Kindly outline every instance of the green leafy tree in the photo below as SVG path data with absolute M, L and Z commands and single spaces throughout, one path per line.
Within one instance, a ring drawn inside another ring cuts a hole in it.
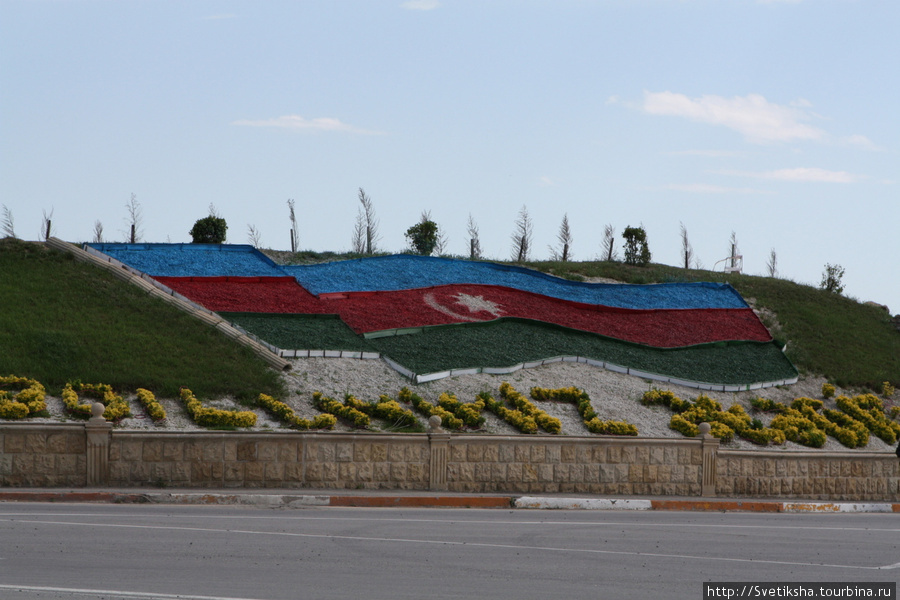
M 192 243 L 221 244 L 226 240 L 227 230 L 227 224 L 224 218 L 218 215 L 213 205 L 210 205 L 210 213 L 207 217 L 197 220 L 189 233 L 192 237 Z
M 822 279 L 820 283 L 820 288 L 826 291 L 838 294 L 842 293 L 844 289 L 844 284 L 842 283 L 842 279 L 845 272 L 844 268 L 837 264 L 826 264 L 822 275 Z
M 439 239 L 439 228 L 437 224 L 430 219 L 430 215 L 426 211 L 418 223 L 412 226 L 406 231 L 405 236 L 409 242 L 413 250 L 418 254 L 428 256 L 432 254 Z
M 625 262 L 632 265 L 643 266 L 648 265 L 651 259 L 651 253 L 648 248 L 646 232 L 643 227 L 630 227 L 626 227 L 622 235 L 625 240 L 624 252 Z

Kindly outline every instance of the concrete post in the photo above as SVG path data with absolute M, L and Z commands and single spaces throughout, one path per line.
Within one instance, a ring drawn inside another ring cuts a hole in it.
M 717 453 L 719 446 L 719 440 L 710 434 L 711 427 L 709 423 L 701 423 L 699 426 L 702 449 L 701 484 L 701 496 L 708 497 L 716 497 L 717 470 Z
M 106 485 L 109 481 L 109 453 L 112 424 L 107 422 L 103 417 L 105 406 L 99 402 L 94 402 L 91 409 L 92 416 L 85 425 L 87 446 L 86 459 L 86 485 L 91 486 Z
M 428 434 L 430 450 L 429 475 L 429 490 L 438 491 L 446 491 L 448 487 L 448 477 L 449 449 L 451 434 L 441 429 L 441 417 L 432 414 L 428 422 L 429 429 Z

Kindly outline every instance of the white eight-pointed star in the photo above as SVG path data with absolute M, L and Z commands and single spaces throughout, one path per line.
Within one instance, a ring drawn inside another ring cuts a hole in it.
M 460 304 L 466 307 L 471 313 L 484 311 L 489 313 L 498 318 L 503 312 L 499 304 L 485 299 L 481 296 L 473 296 L 468 294 L 460 293 L 456 295 L 456 304 Z

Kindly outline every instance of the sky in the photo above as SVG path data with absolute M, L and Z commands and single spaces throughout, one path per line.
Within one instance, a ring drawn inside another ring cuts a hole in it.
M 92 241 L 99 222 L 105 241 L 126 241 L 132 194 L 141 210 L 141 241 L 189 243 L 192 224 L 213 210 L 228 222 L 228 243 L 248 243 L 251 226 L 265 248 L 290 250 L 289 198 L 295 203 L 300 249 L 346 252 L 351 246 L 361 187 L 372 200 L 382 251 L 402 251 L 408 246 L 403 233 L 427 211 L 442 230 L 449 254 L 468 255 L 468 220 L 475 222 L 485 256 L 509 260 L 516 221 L 524 208 L 533 224 L 532 259 L 547 259 L 557 247 L 563 217 L 570 223 L 575 261 L 598 257 L 606 225 L 615 228 L 619 256 L 625 227 L 644 227 L 653 262 L 682 265 L 682 226 L 702 268 L 722 270 L 734 235 L 747 274 L 766 275 L 774 251 L 778 276 L 817 287 L 827 264 L 843 266 L 846 295 L 900 312 L 900 116 L 900 3 L 895 0 L 342 0 L 336 1 L 0 0 L 0 202 L 18 237 L 39 240 L 44 216 L 50 216 L 55 237 L 74 242 Z

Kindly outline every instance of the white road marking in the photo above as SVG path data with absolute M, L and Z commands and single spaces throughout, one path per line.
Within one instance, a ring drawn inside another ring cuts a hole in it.
M 621 526 L 651 528 L 675 528 L 679 527 L 713 529 L 758 529 L 768 531 L 772 530 L 772 524 L 752 525 L 717 523 L 650 523 L 623 521 L 514 520 L 430 519 L 402 517 L 349 517 L 303 516 L 278 513 L 274 515 L 195 515 L 166 515 L 166 519 L 237 519 L 243 521 L 251 520 L 308 521 L 333 521 L 342 522 L 353 521 L 370 522 L 374 521 L 385 522 L 424 523 L 455 525 L 462 524 L 472 524 L 481 526 L 496 525 L 523 525 L 544 526 L 575 525 L 579 526 L 614 527 Z M 31 517 L 46 516 L 50 517 L 133 518 L 157 518 L 159 514 L 126 515 L 111 513 L 0 513 L 0 521 L 19 521 L 16 519 L 3 517 Z M 900 532 L 900 527 L 845 527 L 785 525 L 779 524 L 779 530 L 836 531 L 858 531 L 896 533 Z M 767 513 L 769 519 L 776 515 Z M 345 510 L 343 507 L 332 510 Z M 498 509 L 485 509 L 494 512 Z
M 265 600 L 243 597 L 204 596 L 185 594 L 170 594 L 126 591 L 120 590 L 88 589 L 19 585 L 8 585 L 0 584 L 0 589 L 5 590 L 27 592 L 48 592 L 85 595 L 95 598 L 101 595 L 109 595 L 122 598 L 130 598 L 152 600 L 258 600 Z
M 21 523 L 113 528 L 187 531 L 285 537 L 373 542 L 386 542 L 406 544 L 423 544 L 476 547 L 496 549 L 528 550 L 585 554 L 633 556 L 663 558 L 674 558 L 701 561 L 714 561 L 822 568 L 821 567 L 857 570 L 880 570 L 894 567 L 890 565 L 882 566 L 868 566 L 755 559 L 644 552 L 570 548 L 543 546 L 535 546 L 458 541 L 352 536 L 287 532 L 270 532 L 235 529 L 220 529 L 193 527 L 159 526 L 97 523 L 85 523 L 58 521 L 14 520 Z

